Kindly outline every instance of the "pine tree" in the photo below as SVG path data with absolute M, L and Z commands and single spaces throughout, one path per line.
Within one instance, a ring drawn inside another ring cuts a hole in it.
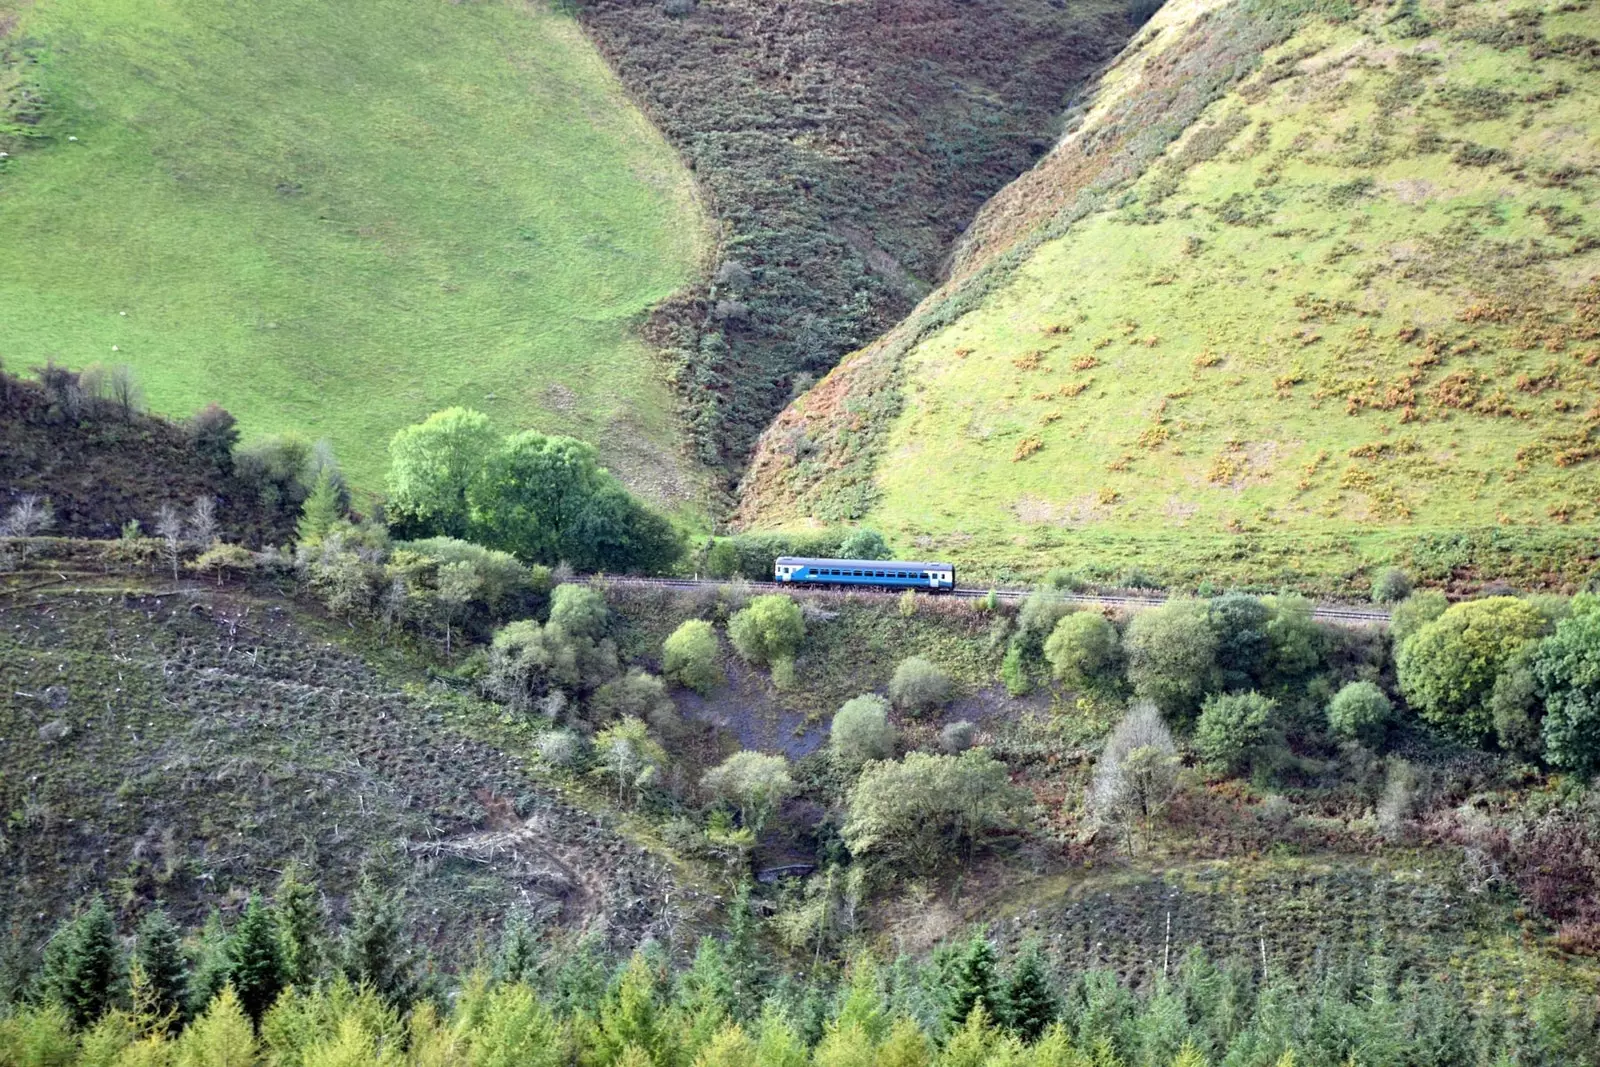
M 214 908 L 209 914 L 200 934 L 194 965 L 189 977 L 189 998 L 186 1015 L 191 1019 L 204 1013 L 210 1004 L 222 991 L 227 984 L 230 970 L 228 937 L 222 925 L 220 914 Z
M 1013 965 L 1005 990 L 1007 1014 L 1006 1020 L 1011 1030 L 1027 1042 L 1033 1042 L 1055 1021 L 1059 1013 L 1059 1003 L 1050 982 L 1044 959 L 1037 946 L 1030 944 L 1023 951 Z
M 513 983 L 522 982 L 532 983 L 539 964 L 536 936 L 526 913 L 519 908 L 511 912 L 504 929 L 494 970 L 496 981 Z
M 758 941 L 758 919 L 751 905 L 751 885 L 745 880 L 736 892 L 729 907 L 727 927 L 728 937 L 722 949 L 731 984 L 730 1008 L 735 1018 L 744 1021 L 753 1019 L 765 998 L 767 978 L 762 949 Z
M 147 915 L 138 928 L 135 957 L 140 969 L 144 1003 L 138 1007 L 171 1024 L 182 1021 L 188 995 L 188 966 L 182 951 L 180 931 L 163 909 L 158 907 Z
M 176 1045 L 173 1062 L 183 1066 L 194 1065 L 206 1067 L 249 1067 L 256 1062 L 256 1044 L 251 1022 L 241 1007 L 240 1001 L 231 986 L 225 985 L 203 1014 L 184 1030 Z
M 254 1022 L 259 1024 L 261 1017 L 277 998 L 286 985 L 279 930 L 273 914 L 256 896 L 252 895 L 241 920 L 230 939 L 228 948 L 229 978 L 242 1008 Z
M 1003 1002 L 994 949 L 988 940 L 980 934 L 974 934 L 963 951 L 951 961 L 945 976 L 946 1004 L 944 1019 L 949 1032 L 953 1032 L 965 1026 L 975 1006 L 982 1003 L 989 1019 L 1004 1018 Z
M 109 910 L 101 898 L 96 897 L 85 912 L 59 929 L 46 950 L 44 983 L 47 994 L 65 1010 L 76 1026 L 83 1028 L 95 1022 L 120 997 L 125 979 L 126 963 Z
M 303 545 L 314 545 L 320 542 L 329 529 L 342 518 L 338 491 L 328 468 L 324 467 L 319 473 L 311 491 L 302 506 L 302 514 L 297 529 L 297 540 Z
M 321 978 L 325 959 L 323 943 L 325 928 L 324 913 L 316 887 L 302 878 L 301 867 L 292 863 L 285 868 L 275 892 L 275 904 L 285 982 L 302 990 L 308 990 Z
M 609 1065 L 621 1063 L 630 1047 L 642 1050 L 649 1058 L 668 1063 L 661 1055 L 669 1043 L 656 998 L 655 979 L 645 958 L 636 952 L 625 966 L 601 1007 L 595 1050 L 598 1063 Z
M 677 997 L 681 1021 L 680 1029 L 685 1055 L 694 1056 L 715 1037 L 730 1020 L 733 995 L 732 979 L 720 944 L 713 937 L 701 937 L 692 967 L 681 976 Z
M 354 985 L 367 984 L 381 997 L 396 1006 L 408 1005 L 415 991 L 414 967 L 411 948 L 404 937 L 398 903 L 391 895 L 383 891 L 371 876 L 364 876 L 355 896 L 350 927 L 345 938 L 343 968 L 346 976 Z

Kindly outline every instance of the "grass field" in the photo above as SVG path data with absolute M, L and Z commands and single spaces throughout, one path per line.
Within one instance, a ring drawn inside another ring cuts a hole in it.
M 1412 22 L 1377 15 L 1309 21 L 1265 57 L 1261 71 L 1210 105 L 1140 178 L 1038 248 L 970 310 L 911 350 L 898 372 L 904 407 L 885 437 L 867 519 L 912 554 L 934 551 L 1001 571 L 1084 564 L 1108 577 L 1133 566 L 1176 580 L 1274 581 L 1304 576 L 1331 589 L 1380 561 L 1419 566 L 1415 544 L 1493 528 L 1554 546 L 1542 562 L 1576 557 L 1578 578 L 1591 564 L 1600 471 L 1594 460 L 1600 413 L 1600 180 L 1599 6 L 1585 2 L 1517 16 L 1500 3 L 1422 4 Z
M 669 387 L 634 329 L 645 310 L 695 278 L 708 232 L 686 170 L 629 100 L 571 19 L 523 3 L 377 0 L 352 5 L 283 0 L 250 3 L 0 0 L 0 38 L 12 7 L 8 80 L 30 82 L 45 102 L 39 138 L 0 138 L 0 258 L 0 355 L 9 366 L 127 362 L 136 368 L 154 410 L 182 415 L 215 400 L 239 415 L 246 436 L 286 430 L 331 439 L 357 486 L 378 489 L 392 431 L 447 405 L 468 404 L 490 413 L 504 430 L 533 427 L 591 438 L 630 484 L 662 500 L 692 498 L 696 479 L 684 468 Z

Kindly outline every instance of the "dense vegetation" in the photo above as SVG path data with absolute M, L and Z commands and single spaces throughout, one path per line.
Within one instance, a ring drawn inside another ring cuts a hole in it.
M 439 408 L 466 402 L 507 421 L 601 441 L 607 462 L 636 488 L 672 502 L 698 497 L 668 385 L 635 326 L 643 312 L 697 278 L 708 231 L 686 172 L 570 18 L 540 7 L 505 3 L 418 6 L 391 0 L 353 8 L 290 0 L 239 6 L 97 2 L 7 4 L 0 16 L 0 195 L 0 239 L 11 261 L 30 265 L 0 276 L 0 331 L 8 361 L 125 362 L 137 369 L 155 411 L 183 414 L 213 400 L 237 414 L 248 436 L 289 432 L 333 441 L 359 489 L 378 490 L 389 434 Z
M 1398 564 L 1431 581 L 1583 582 L 1592 570 L 1596 342 L 1600 340 L 1593 134 L 1600 18 L 1594 5 L 1263 3 L 1169 3 L 1125 53 L 1063 146 L 986 208 L 966 240 L 951 282 L 890 336 L 840 369 L 778 420 L 746 482 L 741 514 L 755 526 L 867 516 L 904 553 L 937 550 L 976 571 L 1036 573 L 1063 560 L 1110 581 L 1138 566 L 1165 583 L 1288 583 L 1354 592 L 1385 564 Z
M 894 323 L 941 277 L 952 245 L 985 200 L 1029 165 L 1058 136 L 1062 101 L 1117 49 L 1155 5 L 1139 0 L 1005 0 L 980 5 L 950 0 L 877 0 L 857 5 L 800 2 L 776 10 L 759 0 L 586 0 L 572 5 L 619 75 L 692 168 L 725 232 L 718 269 L 706 285 L 658 312 L 652 333 L 666 350 L 695 449 L 701 461 L 736 474 L 765 425 L 792 395 Z

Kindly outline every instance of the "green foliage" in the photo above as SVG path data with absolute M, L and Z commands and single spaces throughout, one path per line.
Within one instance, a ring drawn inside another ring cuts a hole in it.
M 1308 599 L 1298 593 L 1283 593 L 1265 600 L 1270 616 L 1266 629 L 1269 646 L 1267 665 L 1270 680 L 1279 685 L 1290 685 L 1302 682 L 1321 662 L 1325 642 L 1323 633 L 1313 618 L 1313 607 Z
M 1003 1001 L 1005 1005 L 1004 1018 L 1009 1028 L 1026 1042 L 1037 1042 L 1059 1017 L 1061 1010 L 1060 1000 L 1052 984 L 1043 954 L 1037 942 L 1028 942 L 1015 959 L 1007 976 Z
M 850 531 L 844 538 L 839 547 L 839 558 L 848 559 L 873 561 L 894 559 L 893 555 L 881 534 L 874 530 L 864 527 L 859 527 Z
M 1216 661 L 1222 687 L 1229 690 L 1247 689 L 1263 684 L 1269 672 L 1269 660 L 1274 649 L 1267 630 L 1274 615 L 1259 598 L 1243 593 L 1232 592 L 1213 598 L 1206 603 L 1211 626 L 1216 636 Z
M 1025 696 L 1034 689 L 1034 683 L 1024 650 L 1020 644 L 1012 643 L 1007 649 L 1000 666 L 1000 677 L 1009 695 L 1016 697 Z
M 591 586 L 579 583 L 562 583 L 552 592 L 549 622 L 572 636 L 597 640 L 605 636 L 610 620 L 610 612 L 603 595 Z
M 597 641 L 573 635 L 556 623 L 541 626 L 533 620 L 519 620 L 497 631 L 490 646 L 485 684 L 491 694 L 521 711 L 539 710 L 560 721 L 583 695 L 615 678 L 619 670 L 615 646 L 608 640 Z
M 57 930 L 46 948 L 43 967 L 42 986 L 46 997 L 61 1007 L 76 1026 L 85 1027 L 99 1019 L 120 998 L 126 979 L 126 963 L 111 914 L 103 899 L 95 897 L 83 912 Z
M 256 896 L 252 896 L 240 921 L 230 937 L 228 946 L 229 982 L 239 997 L 240 1007 L 257 1024 L 287 984 L 281 951 L 280 931 L 274 915 Z
M 581 571 L 657 571 L 671 565 L 682 553 L 682 544 L 669 524 L 635 502 L 607 471 L 599 467 L 595 448 L 572 438 L 547 436 L 530 430 L 510 438 L 487 455 L 466 489 L 475 539 L 510 552 L 525 560 L 551 565 L 565 561 Z
M 1523 646 L 1539 638 L 1545 629 L 1544 617 L 1526 603 L 1514 597 L 1494 597 L 1455 605 L 1403 642 L 1395 656 L 1400 691 L 1425 720 L 1468 743 L 1480 743 L 1491 735 L 1495 723 L 1488 702 L 1500 671 Z
M 1075 689 L 1083 689 L 1100 685 L 1107 681 L 1119 660 L 1119 636 L 1114 625 L 1099 612 L 1085 611 L 1068 614 L 1058 622 L 1045 643 L 1044 654 L 1057 680 Z
M 345 515 L 330 469 L 324 469 L 318 475 L 301 509 L 301 516 L 297 529 L 297 540 L 302 543 L 315 544 Z
M 904 660 L 898 665 L 890 682 L 888 692 L 893 705 L 907 714 L 923 715 L 942 707 L 951 698 L 951 680 L 946 672 L 922 657 L 914 656 Z
M 312 987 L 322 976 L 326 961 L 325 930 L 325 917 L 317 887 L 307 880 L 299 864 L 291 863 L 285 867 L 274 892 L 274 905 L 279 933 L 283 975 L 285 983 L 303 990 Z
M 1380 746 L 1387 732 L 1393 713 L 1392 703 L 1380 687 L 1370 681 L 1356 681 L 1345 684 L 1333 698 L 1327 708 L 1329 730 L 1339 739 L 1360 741 L 1371 746 Z
M 589 717 L 592 722 L 599 724 L 630 717 L 642 719 L 659 730 L 672 728 L 677 722 L 676 708 L 661 679 L 637 668 L 632 668 L 627 673 L 600 686 L 591 697 Z
M 730 641 L 740 656 L 753 665 L 764 666 L 781 659 L 792 659 L 798 651 L 805 635 L 804 621 L 798 604 L 787 595 L 771 594 L 753 598 L 749 605 L 730 618 L 728 630 Z
M 1244 693 L 1216 694 L 1206 700 L 1196 726 L 1195 741 L 1199 753 L 1213 772 L 1232 775 L 1240 773 L 1258 764 L 1267 751 L 1282 745 L 1282 735 L 1276 723 L 1277 704 L 1269 698 L 1253 691 Z
M 794 792 L 796 785 L 789 772 L 788 763 L 783 757 L 745 750 L 733 754 L 702 777 L 701 784 L 711 795 L 735 807 L 739 813 L 741 825 L 748 827 L 759 836 L 766 823 L 781 802 Z
M 1554 633 L 1539 645 L 1532 662 L 1532 672 L 1546 698 L 1542 731 L 1546 758 L 1555 765 L 1588 776 L 1600 769 L 1600 611 L 1586 603 L 1581 609 L 1576 604 L 1573 616 L 1558 623 Z
M 495 959 L 493 974 L 496 981 L 511 983 L 530 983 L 535 980 L 540 960 L 535 930 L 526 912 L 519 908 L 513 910 L 506 920 Z
M 1378 572 L 1374 578 L 1371 591 L 1371 599 L 1377 604 L 1397 604 L 1412 595 L 1413 585 L 1411 578 L 1403 569 L 1396 567 L 1389 567 Z
M 468 495 L 499 439 L 486 414 L 465 408 L 453 407 L 433 413 L 422 422 L 397 430 L 389 443 L 388 503 L 391 519 L 418 531 L 458 538 L 466 536 L 472 523 Z
M 1412 594 L 1394 606 L 1391 612 L 1390 635 L 1396 652 L 1417 632 L 1444 613 L 1449 608 L 1449 602 L 1442 592 L 1426 590 Z
M 680 624 L 666 640 L 663 647 L 663 673 L 669 680 L 707 696 L 724 681 L 718 661 L 719 643 L 711 622 L 699 619 L 690 619 Z
M 639 718 L 625 718 L 601 731 L 595 738 L 595 753 L 600 766 L 596 772 L 605 775 L 616 784 L 619 803 L 637 804 L 642 793 L 656 782 L 668 762 L 664 750 L 649 736 L 646 724 Z
M 389 1004 L 399 1007 L 408 1006 L 416 991 L 414 949 L 407 936 L 397 896 L 378 882 L 370 873 L 363 876 L 353 900 L 349 925 L 344 938 L 341 966 L 344 976 L 355 986 L 365 985 Z
M 948 1032 L 958 1031 L 980 1005 L 992 1017 L 1004 1017 L 1007 1011 L 994 948 L 987 938 L 975 933 L 958 954 L 951 959 L 945 970 L 943 1019 Z
M 868 762 L 850 793 L 847 820 L 841 833 L 854 855 L 878 858 L 925 872 L 964 850 L 969 857 L 983 832 L 1008 825 L 1025 801 L 1010 783 L 1006 767 L 984 750 L 973 750 L 957 756 L 912 752 L 899 762 Z
M 134 956 L 148 991 L 148 1008 L 161 1018 L 182 1020 L 187 1006 L 188 992 L 188 965 L 182 949 L 180 931 L 164 910 L 158 907 L 149 912 L 138 928 Z
M 245 1012 L 231 985 L 223 988 L 200 1016 L 186 1028 L 175 1043 L 174 1060 L 181 1067 L 247 1067 L 254 1062 L 257 1049 L 252 1021 Z
M 1182 720 L 1194 714 L 1206 694 L 1219 686 L 1216 631 L 1212 628 L 1207 603 L 1196 600 L 1177 600 L 1133 615 L 1124 634 L 1124 652 L 1127 664 L 1127 678 L 1137 697 L 1153 702 L 1165 714 Z
M 888 760 L 894 757 L 896 734 L 888 719 L 889 705 L 885 699 L 875 694 L 865 694 L 846 702 L 833 716 L 829 734 L 829 751 L 835 763 L 849 773 L 853 773 L 869 760 Z
M 1037 661 L 1042 654 L 1044 644 L 1060 620 L 1075 610 L 1054 588 L 1043 588 L 1034 591 L 1023 603 L 1017 617 L 1017 630 L 1013 640 L 1029 663 Z

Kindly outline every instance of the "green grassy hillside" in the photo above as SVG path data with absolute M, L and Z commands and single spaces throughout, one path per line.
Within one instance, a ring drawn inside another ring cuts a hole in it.
M 245 4 L 0 1 L 0 150 L 0 251 L 0 354 L 13 368 L 45 361 L 131 363 L 157 411 L 183 414 L 214 400 L 236 413 L 247 435 L 287 430 L 332 440 L 357 485 L 379 489 L 389 434 L 441 407 L 466 403 L 490 413 L 507 429 L 534 426 L 599 441 L 609 463 L 637 487 L 669 500 L 691 494 L 667 384 L 633 327 L 647 309 L 693 279 L 707 238 L 687 172 L 636 109 L 572 21 L 536 7 L 506 2 L 321 4 L 290 0 Z
M 1135 565 L 1173 581 L 1306 579 L 1325 588 L 1356 587 L 1373 564 L 1395 560 L 1440 580 L 1500 569 L 1525 580 L 1581 579 L 1591 567 L 1600 449 L 1600 179 L 1600 4 L 1413 3 L 1391 4 L 1172 3 L 1125 53 L 1074 133 L 1038 169 L 992 203 L 969 234 L 953 280 L 895 335 L 858 356 L 779 420 L 745 489 L 744 516 L 755 525 L 782 525 L 806 516 L 864 519 L 888 532 L 904 551 L 939 553 L 995 572 L 1073 563 L 1111 578 Z M 1185 94 L 1186 71 L 1200 71 L 1219 91 Z

